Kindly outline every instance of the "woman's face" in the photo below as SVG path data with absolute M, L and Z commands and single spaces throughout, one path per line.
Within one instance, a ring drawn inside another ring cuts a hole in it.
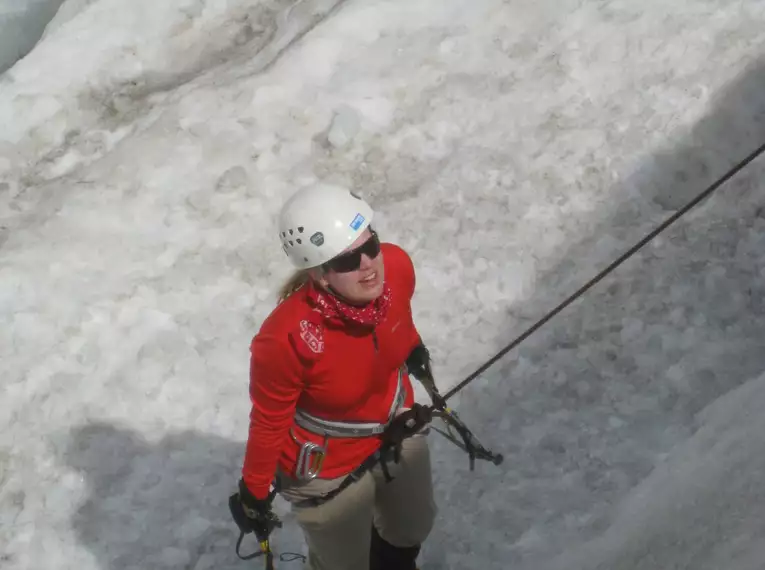
M 383 257 L 376 234 L 367 228 L 354 242 L 339 255 L 326 264 L 325 273 L 318 279 L 323 286 L 328 286 L 350 303 L 362 305 L 374 300 L 383 293 L 384 273 Z

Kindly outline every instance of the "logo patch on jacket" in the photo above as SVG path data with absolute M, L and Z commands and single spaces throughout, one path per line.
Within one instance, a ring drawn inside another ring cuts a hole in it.
M 300 336 L 301 338 L 312 352 L 318 354 L 322 353 L 324 349 L 323 332 L 321 327 L 315 323 L 305 320 L 301 320 L 300 325 Z

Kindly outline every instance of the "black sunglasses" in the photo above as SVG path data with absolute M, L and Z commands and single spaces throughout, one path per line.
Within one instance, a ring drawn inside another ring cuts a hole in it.
M 371 259 L 375 259 L 380 252 L 380 242 L 378 236 L 374 230 L 371 230 L 371 236 L 366 241 L 356 248 L 352 250 L 337 256 L 323 264 L 324 270 L 331 270 L 338 273 L 347 273 L 359 269 L 361 262 L 361 255 L 365 254 Z

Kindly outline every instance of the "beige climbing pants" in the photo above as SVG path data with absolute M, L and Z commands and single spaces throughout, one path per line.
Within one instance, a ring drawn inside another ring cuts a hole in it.
M 404 440 L 400 462 L 388 461 L 388 470 L 394 481 L 387 481 L 379 464 L 326 503 L 311 507 L 293 506 L 297 521 L 303 531 L 308 548 L 307 570 L 368 570 L 372 524 L 376 527 L 381 537 L 394 546 L 407 547 L 421 544 L 431 531 L 436 513 L 436 507 L 433 498 L 429 449 L 425 435 L 418 435 Z M 294 481 L 281 475 L 281 495 L 290 502 L 323 495 L 338 487 L 345 477 L 329 480 L 317 479 L 307 482 Z

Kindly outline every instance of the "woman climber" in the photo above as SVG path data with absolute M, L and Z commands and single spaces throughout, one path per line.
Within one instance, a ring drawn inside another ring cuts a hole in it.
M 429 365 L 428 353 L 412 320 L 411 301 L 415 288 L 415 274 L 411 258 L 399 246 L 381 242 L 371 226 L 373 211 L 366 202 L 340 187 L 321 185 L 299 191 L 284 204 L 279 217 L 279 239 L 296 272 L 281 291 L 280 301 L 252 340 L 250 384 L 252 407 L 247 445 L 238 492 L 232 498 L 231 511 L 243 533 L 255 532 L 262 542 L 278 521 L 270 505 L 277 492 L 290 503 L 308 546 L 307 567 L 311 570 L 415 570 L 420 547 L 432 529 L 436 512 L 432 489 L 430 455 L 424 430 L 431 418 L 427 407 L 415 403 L 409 374 L 420 378 Z

